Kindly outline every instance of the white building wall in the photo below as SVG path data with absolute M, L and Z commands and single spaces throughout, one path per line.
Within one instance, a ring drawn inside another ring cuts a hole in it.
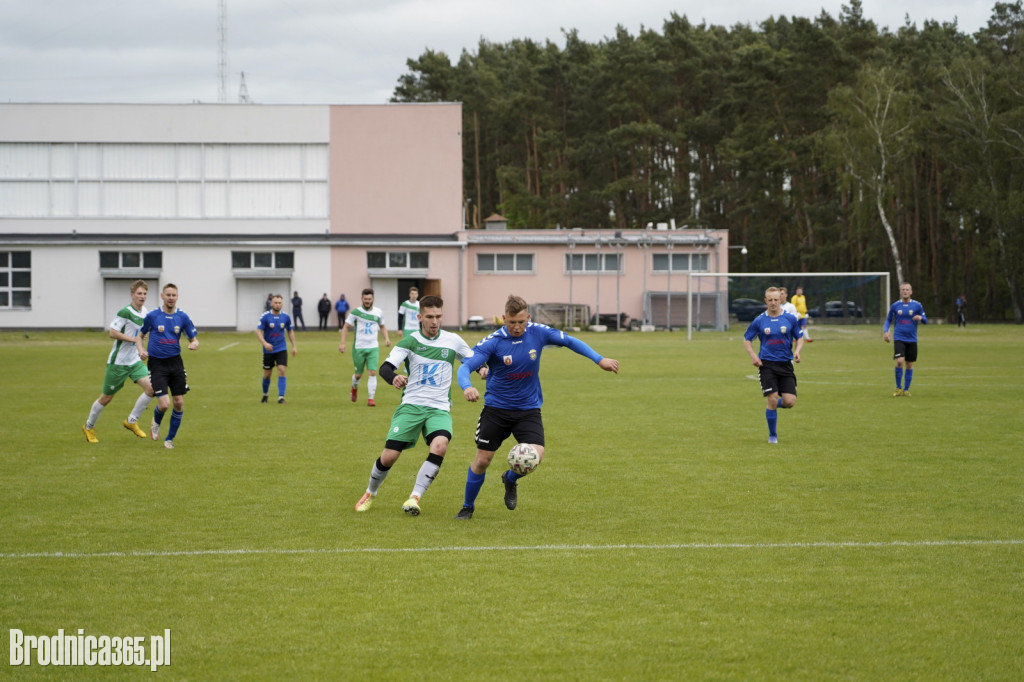
M 104 279 L 99 270 L 99 250 L 117 250 L 109 245 L 63 246 L 32 245 L 32 310 L 4 310 L 0 316 L 0 327 L 32 329 L 59 328 L 104 328 L 111 322 L 106 308 Z M 150 287 L 149 303 L 153 307 L 159 305 L 159 290 L 165 283 L 172 282 L 179 286 L 180 308 L 188 313 L 199 329 L 252 329 L 259 312 L 254 310 L 247 319 L 240 320 L 235 304 L 236 278 L 231 267 L 231 250 L 269 250 L 264 247 L 239 244 L 210 246 L 196 245 L 162 246 L 148 245 L 144 249 L 162 251 L 163 265 L 159 278 L 145 278 Z M 330 250 L 324 247 L 276 245 L 270 250 L 295 252 L 295 269 L 284 276 L 291 284 L 279 293 L 285 296 L 285 311 L 290 312 L 292 291 L 298 290 L 304 297 L 304 314 L 308 327 L 311 311 L 316 322 L 316 300 L 330 284 Z M 124 279 L 136 279 L 135 275 L 127 274 Z M 124 291 L 124 304 L 130 296 Z

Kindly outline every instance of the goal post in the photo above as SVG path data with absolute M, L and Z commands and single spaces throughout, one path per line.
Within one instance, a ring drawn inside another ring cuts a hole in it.
M 890 272 L 756 273 L 723 273 L 689 272 L 686 297 L 687 303 L 687 339 L 691 341 L 694 327 L 701 328 L 708 319 L 714 320 L 711 328 L 724 331 L 733 319 L 744 325 L 749 324 L 750 310 L 737 309 L 737 305 L 763 302 L 764 290 L 772 286 L 785 286 L 791 298 L 797 287 L 802 287 L 807 298 L 808 311 L 812 318 L 821 323 L 882 322 L 891 302 Z M 714 306 L 711 312 L 702 309 L 706 305 Z

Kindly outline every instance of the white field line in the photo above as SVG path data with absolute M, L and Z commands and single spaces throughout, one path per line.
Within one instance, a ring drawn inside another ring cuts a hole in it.
M 1024 539 L 1005 539 L 1001 540 L 931 540 L 909 541 L 861 541 L 770 543 L 695 543 L 643 544 L 563 544 L 541 545 L 419 547 L 314 548 L 215 549 L 205 550 L 146 550 L 132 551 L 5 553 L 0 554 L 0 560 L 39 559 L 147 558 L 227 556 L 264 556 L 425 553 L 471 552 L 589 552 L 626 550 L 633 551 L 700 550 L 821 549 L 928 548 L 1013 546 L 1024 545 Z
M 234 342 L 217 349 L 218 351 L 222 351 L 230 348 L 239 344 L 239 342 Z

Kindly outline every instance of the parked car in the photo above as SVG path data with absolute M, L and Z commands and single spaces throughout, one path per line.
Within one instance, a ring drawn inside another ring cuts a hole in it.
M 863 317 L 863 310 L 852 301 L 845 301 L 845 311 L 843 301 L 834 300 L 826 302 L 823 308 L 825 317 Z
M 737 321 L 751 321 L 767 309 L 764 302 L 753 299 L 745 298 L 738 298 L 733 300 L 730 307 L 730 311 L 736 316 Z

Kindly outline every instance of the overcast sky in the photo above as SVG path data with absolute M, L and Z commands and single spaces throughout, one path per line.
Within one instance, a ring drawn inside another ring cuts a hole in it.
M 481 38 L 499 44 L 521 37 L 564 45 L 562 30 L 577 29 L 584 40 L 595 43 L 612 34 L 620 24 L 635 36 L 641 27 L 659 30 L 673 11 L 700 25 L 758 24 L 770 16 L 815 18 L 823 11 L 837 18 L 845 0 L 777 0 L 773 2 L 746 0 L 400 0 L 227 0 L 227 102 L 238 102 L 242 72 L 254 103 L 371 104 L 388 102 L 399 76 L 407 72 L 406 61 L 430 49 L 447 53 L 454 63 L 464 49 L 474 53 Z M 218 0 L 0 0 L 0 102 L 96 102 L 175 103 L 218 102 Z M 908 19 L 919 27 L 927 20 L 957 22 L 961 31 L 970 35 L 987 24 L 995 0 L 862 0 L 865 17 L 895 32 Z

